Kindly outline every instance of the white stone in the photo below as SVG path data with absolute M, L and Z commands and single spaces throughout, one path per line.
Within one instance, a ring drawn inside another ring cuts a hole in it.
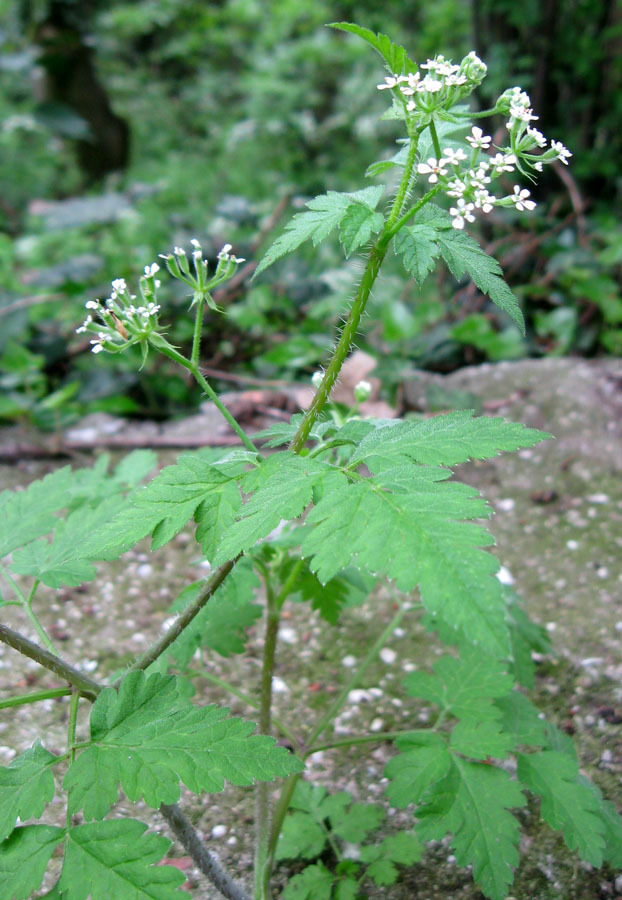
M 579 543 L 575 540 L 568 540 L 566 543 L 567 548 L 574 551 L 578 549 L 579 545 Z
M 379 655 L 382 661 L 387 665 L 391 665 L 395 662 L 397 655 L 395 651 L 387 647 L 383 647 L 380 651 Z
M 356 665 L 357 659 L 352 655 L 346 655 L 342 661 L 342 665 L 348 668 L 352 668 Z
M 505 566 L 501 566 L 496 575 L 496 576 L 501 583 L 505 585 L 512 585 L 516 582 L 510 571 Z
M 370 731 L 375 733 L 379 732 L 383 729 L 384 725 L 383 719 L 379 718 L 374 718 L 370 725 Z
M 218 824 L 211 829 L 211 833 L 212 837 L 218 839 L 223 837 L 227 832 L 227 827 L 223 824 Z
M 515 500 L 512 498 L 499 499 L 501 500 L 496 501 L 496 505 L 498 509 L 508 512 L 512 511 L 515 507 Z
M 609 496 L 603 493 L 595 493 L 597 494 L 588 495 L 587 499 L 590 503 L 599 504 L 607 504 L 610 500 Z
M 297 643 L 298 637 L 297 633 L 295 629 L 289 626 L 285 626 L 279 629 L 279 638 L 285 643 L 291 645 Z
M 283 680 L 277 676 L 274 676 L 272 680 L 272 692 L 276 694 L 281 694 L 289 692 L 289 688 Z
M 139 577 L 144 578 L 149 577 L 153 573 L 153 569 L 152 565 L 148 563 L 145 563 L 138 566 L 136 573 Z

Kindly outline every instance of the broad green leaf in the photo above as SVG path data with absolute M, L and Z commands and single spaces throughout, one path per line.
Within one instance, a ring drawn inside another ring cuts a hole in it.
M 0 559 L 18 548 L 51 531 L 59 520 L 52 513 L 67 507 L 72 475 L 70 469 L 65 467 L 33 483 L 23 491 L 5 491 L 0 494 Z
M 330 191 L 326 194 L 318 196 L 306 203 L 309 211 L 296 214 L 288 224 L 283 234 L 279 236 L 267 251 L 256 270 L 254 278 L 277 260 L 298 248 L 306 239 L 311 239 L 315 247 L 328 236 L 332 230 L 338 226 L 352 204 L 362 205 L 373 212 L 384 190 L 384 186 L 375 186 L 355 192 L 343 193 Z
M 347 209 L 345 214 L 340 222 L 339 228 L 340 240 L 344 248 L 346 257 L 350 256 L 352 252 L 368 242 L 372 234 L 378 233 L 384 225 L 384 218 L 381 213 L 373 211 L 361 204 L 352 204 Z
M 377 829 L 386 816 L 384 809 L 377 804 L 361 803 L 353 803 L 346 809 L 342 807 L 330 815 L 331 828 L 343 840 L 352 843 L 358 843 L 364 840 L 370 832 Z
M 479 416 L 475 418 L 472 410 L 460 410 L 418 421 L 389 421 L 381 423 L 362 440 L 355 451 L 354 459 L 362 461 L 374 456 L 397 461 L 400 457 L 431 465 L 454 465 L 473 459 L 485 459 L 497 456 L 500 452 L 515 451 L 524 447 L 530 447 L 551 436 L 545 433 L 496 417 Z
M 452 732 L 450 743 L 451 750 L 456 751 L 468 757 L 483 760 L 489 758 L 506 758 L 509 751 L 513 750 L 515 743 L 511 734 L 504 731 L 501 723 L 493 720 L 486 720 L 482 722 L 464 720 L 457 723 Z
M 167 838 L 151 834 L 145 834 L 147 827 L 144 823 L 130 819 L 116 819 L 69 828 L 62 871 L 58 885 L 64 900 L 155 900 L 187 900 L 188 895 L 179 889 L 185 878 L 184 874 L 173 866 L 157 865 L 171 845 Z
M 597 867 L 602 864 L 605 850 L 605 826 L 601 813 L 601 807 L 598 796 L 581 781 L 577 763 L 565 754 L 554 751 L 544 751 L 539 753 L 518 756 L 518 777 L 527 788 L 541 797 L 541 815 L 551 827 L 562 832 L 566 844 L 570 850 L 577 850 L 583 859 Z
M 115 558 L 149 533 L 153 535 L 152 548 L 157 549 L 173 538 L 196 513 L 199 521 L 201 539 L 208 546 L 220 537 L 219 528 L 227 526 L 230 506 L 235 505 L 231 488 L 232 476 L 225 474 L 199 456 L 185 455 L 180 458 L 177 464 L 165 468 L 148 484 L 134 493 L 119 514 L 113 517 L 93 538 L 86 541 L 82 552 L 90 559 L 110 559 Z M 227 496 L 224 502 L 220 495 L 224 490 Z
M 330 900 L 335 876 L 320 862 L 314 865 L 306 867 L 301 873 L 290 878 L 282 894 L 283 900 Z
M 525 331 L 524 319 L 516 298 L 503 279 L 501 268 L 497 260 L 486 254 L 474 239 L 459 230 L 438 231 L 438 243 L 444 260 L 456 280 L 460 280 L 467 273 L 481 292 L 488 295 L 493 302 L 513 319 L 524 335 Z
M 28 900 L 40 886 L 50 859 L 56 847 L 64 837 L 63 829 L 47 825 L 29 825 L 16 828 L 0 845 L 0 884 L 4 900 Z
M 97 575 L 97 570 L 91 561 L 85 558 L 83 548 L 88 540 L 97 536 L 101 527 L 106 525 L 127 503 L 119 494 L 100 501 L 96 507 L 82 505 L 63 520 L 58 520 L 51 543 L 43 538 L 29 544 L 14 553 L 11 567 L 17 573 L 33 576 L 52 588 L 58 588 L 63 585 L 76 586 L 93 579 Z
M 119 782 L 129 799 L 135 801 L 143 797 L 147 804 L 156 808 L 162 803 L 172 803 L 178 800 L 180 779 L 192 792 L 221 792 L 226 780 L 238 785 L 250 785 L 257 781 L 266 781 L 300 771 L 303 765 L 284 749 L 276 746 L 272 738 L 252 734 L 254 723 L 227 716 L 228 710 L 213 706 L 197 707 L 178 695 L 175 677 L 156 674 L 147 677 L 141 672 L 130 672 L 117 691 L 108 687 L 97 698 L 91 712 L 91 746 L 83 750 L 69 768 L 64 781 L 64 788 L 69 790 L 69 804 L 72 812 L 84 808 L 85 818 L 101 817 L 116 800 Z
M 203 501 L 197 508 L 195 515 L 197 526 L 195 536 L 207 560 L 213 560 L 216 554 L 218 543 L 221 537 L 233 523 L 242 505 L 238 485 L 232 481 L 223 484 L 221 489 L 213 493 L 207 501 Z
M 240 509 L 238 521 L 227 531 L 219 545 L 213 565 L 218 565 L 254 545 L 277 527 L 282 519 L 297 518 L 311 502 L 314 486 L 324 479 L 346 481 L 333 466 L 319 460 L 300 456 L 288 450 L 265 458 L 260 468 L 242 480 L 242 490 L 254 489 L 253 497 Z
M 494 704 L 501 713 L 500 723 L 505 731 L 513 736 L 515 744 L 538 747 L 544 747 L 546 743 L 546 730 L 544 721 L 540 717 L 539 711 L 523 694 L 515 690 L 505 696 L 495 699 Z
M 480 886 L 484 894 L 492 900 L 505 900 L 508 888 L 513 879 L 513 868 L 518 864 L 519 822 L 507 810 L 525 805 L 525 799 L 517 783 L 511 780 L 507 773 L 490 765 L 468 762 L 456 758 L 446 778 L 433 786 L 424 805 L 416 810 L 419 821 L 416 832 L 423 841 L 442 840 L 449 831 L 453 836 L 452 844 L 458 863 L 463 866 L 472 865 L 474 879 Z
M 277 860 L 294 858 L 313 859 L 319 857 L 323 850 L 327 839 L 327 831 L 307 812 L 292 812 L 285 819 L 275 854 Z
M 500 712 L 492 702 L 492 698 L 503 697 L 511 692 L 514 684 L 513 679 L 507 672 L 507 664 L 487 656 L 474 647 L 464 646 L 459 659 L 449 656 L 442 656 L 434 666 L 435 676 L 421 671 L 412 673 L 403 680 L 408 693 L 412 696 L 424 699 L 436 704 L 458 718 L 474 722 L 494 721 L 500 719 Z
M 423 732 L 419 734 L 415 733 L 396 742 L 399 749 L 403 751 L 389 762 L 385 768 L 384 774 L 389 780 L 386 790 L 387 796 L 392 805 L 403 808 L 412 803 L 417 804 L 431 785 L 445 777 L 451 766 L 451 756 L 447 749 L 446 742 L 442 736 L 431 732 Z
M 34 745 L 12 761 L 8 767 L 0 767 L 0 841 L 5 839 L 12 831 L 18 818 L 24 821 L 32 817 L 40 817 L 45 806 L 54 796 L 54 780 L 50 767 L 58 761 L 56 756 L 49 752 L 37 741 Z
M 405 49 L 391 41 L 388 36 L 382 33 L 377 34 L 370 30 L 352 23 L 342 22 L 329 23 L 329 27 L 351 33 L 361 38 L 373 47 L 384 59 L 391 73 L 396 74 L 414 72 L 418 70 L 415 62 L 409 58 Z
M 243 652 L 247 638 L 246 631 L 261 617 L 263 610 L 262 605 L 252 602 L 260 583 L 248 559 L 241 559 L 199 614 L 171 646 L 170 653 L 179 664 L 188 665 L 198 646 L 209 647 L 224 657 Z M 180 612 L 196 599 L 205 583 L 200 581 L 186 587 L 171 606 L 169 612 Z
M 460 520 L 483 517 L 489 514 L 486 505 L 474 490 L 456 482 L 447 482 L 448 471 L 406 464 L 359 481 L 331 488 L 307 516 L 302 546 L 302 556 L 312 557 L 310 565 L 324 584 L 345 568 L 356 565 L 371 574 L 393 578 L 399 590 L 409 591 L 419 586 L 425 609 L 462 629 L 469 641 L 484 645 L 497 655 L 509 655 L 505 602 L 498 579 L 493 577 L 499 565 L 494 557 L 478 548 L 493 543 L 490 535 L 478 525 Z
M 406 269 L 412 276 L 417 284 L 421 285 L 429 273 L 434 269 L 436 259 L 440 252 L 437 240 L 437 232 L 432 226 L 424 224 L 417 224 L 410 226 L 405 226 L 398 232 L 393 241 L 395 251 L 403 256 L 403 262 Z

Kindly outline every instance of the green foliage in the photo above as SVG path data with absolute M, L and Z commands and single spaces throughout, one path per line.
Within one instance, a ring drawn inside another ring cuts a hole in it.
M 90 724 L 91 743 L 69 767 L 62 786 L 69 791 L 69 807 L 73 813 L 83 808 L 86 819 L 101 819 L 116 800 L 119 783 L 130 800 L 144 799 L 147 804 L 157 809 L 161 803 L 174 803 L 180 796 L 180 779 L 192 791 L 221 792 L 226 780 L 239 785 L 249 785 L 256 781 L 266 781 L 300 771 L 302 765 L 285 750 L 276 746 L 271 738 L 251 735 L 255 724 L 227 717 L 228 710 L 212 706 L 197 708 L 179 696 L 175 677 L 156 674 L 147 677 L 140 671 L 125 676 L 118 693 L 108 688 L 100 694 L 92 709 Z
M 32 817 L 39 818 L 46 804 L 53 798 L 55 789 L 53 776 L 49 768 L 57 762 L 57 758 L 43 747 L 37 740 L 32 747 L 19 756 L 7 767 L 0 767 L 0 794 L 2 798 L 0 809 L 0 841 L 4 841 L 10 834 L 14 828 L 18 818 L 24 821 Z
M 0 873 L 5 896 L 11 900 L 28 900 L 39 887 L 50 859 L 56 848 L 63 838 L 63 829 L 47 825 L 29 825 L 16 828 L 0 845 Z

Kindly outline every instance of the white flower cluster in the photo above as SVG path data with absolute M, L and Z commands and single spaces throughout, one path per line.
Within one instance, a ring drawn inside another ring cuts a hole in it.
M 510 133 L 511 148 L 514 154 L 537 171 L 543 171 L 543 164 L 559 161 L 568 166 L 568 160 L 572 155 L 568 149 L 559 141 L 551 140 L 549 150 L 545 150 L 548 143 L 547 139 L 538 129 L 533 127 L 530 123 L 537 120 L 538 116 L 534 115 L 529 95 L 516 85 L 503 93 L 497 102 L 496 110 L 510 115 L 505 127 Z M 546 151 L 540 154 L 532 153 L 536 149 Z
M 85 303 L 86 310 L 90 310 L 81 326 L 76 329 L 76 333 L 95 333 L 96 337 L 90 340 L 92 352 L 97 354 L 105 349 L 114 352 L 118 352 L 135 343 L 143 342 L 156 330 L 160 305 L 155 302 L 155 291 L 160 285 L 160 281 L 154 277 L 161 268 L 156 262 L 149 266 L 145 266 L 144 273 L 140 280 L 141 305 L 136 305 L 137 296 L 130 293 L 125 280 L 121 278 L 113 280 L 111 284 L 112 288 L 110 295 L 103 303 L 98 300 L 90 300 Z
M 210 292 L 218 285 L 231 277 L 239 264 L 244 263 L 245 259 L 237 257 L 231 253 L 232 245 L 228 243 L 224 245 L 217 255 L 217 264 L 215 272 L 210 279 L 208 272 L 209 262 L 203 258 L 203 251 L 199 239 L 193 238 L 190 242 L 193 247 L 192 253 L 193 271 L 191 271 L 185 250 L 177 245 L 171 254 L 159 254 L 165 261 L 169 272 L 176 278 L 182 281 L 192 288 L 194 293 L 193 304 L 200 301 L 206 301 L 213 309 L 217 309 Z
M 420 66 L 420 70 L 425 70 L 425 76 L 419 71 L 406 74 L 396 74 L 385 77 L 384 83 L 377 86 L 379 90 L 398 90 L 403 99 L 407 113 L 417 112 L 427 114 L 438 108 L 448 108 L 470 93 L 482 80 L 486 72 L 485 65 L 472 50 L 459 64 L 453 64 L 440 54 Z

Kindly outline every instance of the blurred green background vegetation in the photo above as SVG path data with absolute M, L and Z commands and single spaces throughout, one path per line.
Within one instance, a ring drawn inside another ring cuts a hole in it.
M 3 164 L 0 201 L 0 421 L 29 421 L 46 430 L 61 427 L 87 412 L 100 411 L 144 417 L 181 415 L 195 408 L 201 396 L 166 360 L 151 358 L 141 371 L 137 357 L 100 355 L 95 362 L 83 337 L 75 334 L 88 299 L 108 296 L 110 279 L 124 277 L 131 283 L 161 253 L 197 237 L 212 256 L 227 241 L 237 254 L 258 261 L 265 246 L 303 200 L 323 191 L 360 189 L 366 166 L 395 152 L 396 124 L 379 120 L 387 101 L 375 88 L 384 75 L 379 58 L 357 39 L 323 27 L 326 22 L 348 20 L 386 32 L 417 60 L 440 52 L 457 60 L 474 47 L 490 68 L 477 102 L 487 107 L 504 88 L 518 84 L 530 93 L 542 132 L 568 146 L 574 154 L 568 169 L 556 163 L 532 192 L 539 206 L 530 217 L 499 210 L 479 226 L 478 238 L 500 261 L 523 306 L 528 328 L 525 338 L 469 284 L 458 284 L 442 270 L 419 291 L 404 278 L 397 261 L 388 263 L 371 302 L 361 345 L 379 359 L 378 371 L 388 400 L 412 367 L 449 371 L 464 364 L 550 354 L 622 354 L 622 224 L 616 215 L 622 195 L 622 4 L 616 0 L 442 0 L 430 4 L 268 0 L 0 0 L 0 145 Z M 360 265 L 357 259 L 345 261 L 335 241 L 283 261 L 255 283 L 242 277 L 222 299 L 228 316 L 209 313 L 201 361 L 214 370 L 260 379 L 305 380 L 319 366 L 351 295 Z M 164 276 L 161 296 L 171 341 L 182 346 L 192 340 L 188 303 L 178 283 Z

